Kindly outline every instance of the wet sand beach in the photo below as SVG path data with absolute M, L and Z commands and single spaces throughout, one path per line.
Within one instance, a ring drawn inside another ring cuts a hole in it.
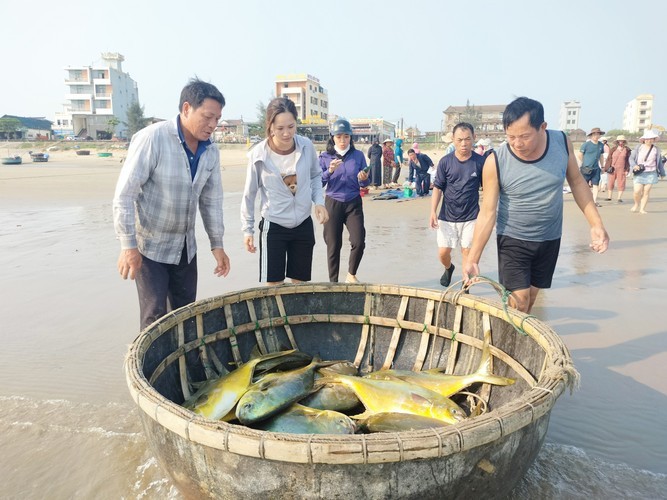
M 115 267 L 119 251 L 112 224 L 111 201 L 121 165 L 119 153 L 109 158 L 79 157 L 72 151 L 56 151 L 47 162 L 0 167 L 0 265 L 1 273 L 0 330 L 0 475 L 3 479 L 2 498 L 181 498 L 150 453 L 125 382 L 122 362 L 128 346 L 138 334 L 138 306 L 134 282 L 121 280 Z M 553 409 L 546 443 L 534 465 L 514 493 L 514 498 L 660 498 L 667 492 L 667 329 L 663 315 L 667 296 L 667 229 L 667 180 L 654 186 L 646 215 L 630 213 L 632 184 L 629 180 L 624 204 L 604 201 L 605 193 L 600 194 L 600 211 L 611 238 L 610 250 L 601 256 L 588 250 L 589 228 L 570 194 L 566 194 L 563 238 L 552 290 L 541 293 L 533 313 L 562 336 L 582 377 L 579 391 L 561 396 Z M 366 252 L 357 276 L 361 281 L 402 284 L 441 289 L 435 234 L 428 226 L 431 197 L 400 202 L 372 200 L 373 191 L 364 200 L 367 234 Z M 225 247 L 233 268 L 228 278 L 215 278 L 206 233 L 198 220 L 199 299 L 258 285 L 258 257 L 243 250 L 239 210 L 245 175 L 244 150 L 221 150 L 226 232 Z M 325 245 L 318 225 L 313 280 L 327 280 Z M 497 280 L 495 242 L 490 240 L 480 265 L 484 275 Z M 460 279 L 460 253 L 454 251 L 455 281 Z M 480 285 L 471 291 L 491 298 L 496 293 Z M 443 153 L 427 152 L 436 163 Z M 348 256 L 343 250 L 342 272 Z

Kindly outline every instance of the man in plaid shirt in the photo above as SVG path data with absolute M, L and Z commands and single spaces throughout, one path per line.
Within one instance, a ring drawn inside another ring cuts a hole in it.
M 173 119 L 148 126 L 133 136 L 116 188 L 113 204 L 114 227 L 122 248 L 117 266 L 121 277 L 135 280 L 139 297 L 141 330 L 169 311 L 193 302 L 196 298 L 197 272 L 195 221 L 198 207 L 210 242 L 211 250 L 216 261 L 214 272 L 217 276 L 227 276 L 230 269 L 230 261 L 223 248 L 224 229 L 222 204 L 223 196 L 218 148 L 210 139 L 220 119 L 225 101 L 219 90 L 211 84 L 193 78 L 182 90 L 180 101 L 180 113 Z

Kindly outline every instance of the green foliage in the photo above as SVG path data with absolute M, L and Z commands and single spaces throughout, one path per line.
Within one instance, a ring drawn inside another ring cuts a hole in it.
M 473 127 L 477 131 L 482 121 L 482 113 L 476 109 L 474 105 L 470 105 L 470 101 L 468 99 L 466 103 L 466 108 L 461 117 L 461 122 L 465 122 L 470 123 Z
M 127 116 L 127 121 L 123 124 L 127 126 L 127 130 L 128 138 L 130 138 L 138 131 L 144 128 L 148 123 L 148 119 L 144 117 L 144 108 L 136 101 L 132 103 L 128 109 Z
M 17 118 L 0 118 L 0 132 L 10 133 L 19 131 L 22 128 L 21 123 Z
M 117 126 L 121 123 L 119 119 L 114 116 L 111 116 L 107 121 L 107 132 L 111 133 L 112 135 L 116 127 Z
M 266 106 L 263 102 L 259 101 L 256 107 L 257 111 L 257 125 L 259 129 L 256 133 L 250 135 L 257 135 L 261 137 L 265 136 L 266 112 Z

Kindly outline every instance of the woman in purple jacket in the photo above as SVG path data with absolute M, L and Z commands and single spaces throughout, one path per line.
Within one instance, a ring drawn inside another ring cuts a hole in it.
M 346 120 L 340 119 L 334 123 L 331 137 L 328 142 L 326 151 L 321 154 L 319 159 L 322 170 L 322 182 L 326 189 L 325 204 L 330 218 L 324 225 L 323 235 L 327 248 L 329 278 L 330 282 L 338 282 L 344 224 L 348 229 L 351 248 L 346 283 L 358 283 L 356 273 L 364 253 L 365 243 L 365 228 L 360 187 L 366 187 L 370 182 L 366 161 L 363 153 L 354 147 L 351 124 Z

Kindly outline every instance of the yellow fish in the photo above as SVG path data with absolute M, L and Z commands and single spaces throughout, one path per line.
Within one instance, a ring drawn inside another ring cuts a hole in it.
M 429 429 L 442 427 L 444 423 L 440 420 L 432 418 L 412 414 L 396 413 L 377 413 L 370 416 L 360 423 L 360 427 L 367 432 L 398 432 Z
M 490 345 L 491 332 L 487 330 L 484 334 L 484 343 L 480 363 L 476 372 L 465 375 L 449 375 L 440 373 L 443 368 L 439 368 L 418 372 L 407 370 L 382 370 L 368 374 L 366 377 L 374 379 L 398 379 L 430 389 L 445 397 L 450 397 L 473 384 L 478 383 L 484 383 L 502 386 L 515 384 L 515 379 L 493 375 L 490 371 L 491 362 Z
M 334 382 L 343 384 L 352 389 L 366 409 L 362 414 L 356 415 L 351 418 L 362 419 L 376 413 L 405 413 L 434 418 L 450 424 L 454 424 L 466 418 L 465 412 L 452 400 L 426 388 L 400 380 L 378 380 L 338 374 L 324 370 L 320 371 L 326 375 L 326 382 Z
M 247 391 L 251 384 L 255 367 L 261 362 L 291 355 L 295 350 L 272 353 L 252 359 L 235 370 L 217 379 L 210 380 L 205 384 L 185 402 L 183 406 L 202 416 L 216 420 L 222 419 L 231 411 L 238 401 Z
M 318 410 L 306 407 L 299 404 L 294 404 L 283 412 L 271 418 L 262 421 L 254 427 L 264 431 L 304 434 L 353 434 L 356 429 L 356 425 L 352 419 L 345 415 L 339 412 L 326 410 Z

